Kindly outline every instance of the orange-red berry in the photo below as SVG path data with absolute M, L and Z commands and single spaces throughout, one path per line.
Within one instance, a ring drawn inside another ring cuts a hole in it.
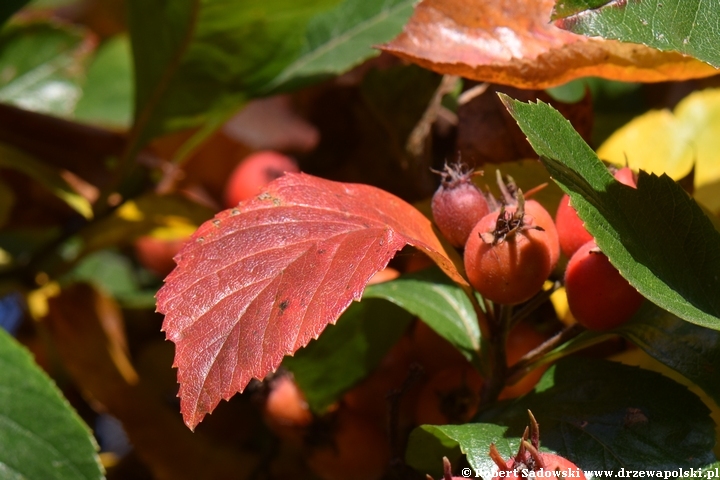
M 559 255 L 557 239 L 557 233 L 549 215 L 539 203 L 530 200 L 525 203 L 524 214 L 518 206 L 510 206 L 503 210 L 487 215 L 477 224 L 471 233 L 465 248 L 464 261 L 467 276 L 471 284 L 483 297 L 496 303 L 511 305 L 525 302 L 538 292 L 554 267 Z M 545 216 L 551 220 L 541 227 L 536 220 Z

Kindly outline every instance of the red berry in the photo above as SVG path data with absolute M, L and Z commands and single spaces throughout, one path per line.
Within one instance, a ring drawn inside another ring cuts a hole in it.
M 310 467 L 318 477 L 324 480 L 378 480 L 383 477 L 391 458 L 391 451 L 389 442 L 383 430 L 367 419 L 347 410 L 340 410 L 337 417 L 331 444 L 317 446 L 309 454 L 307 460 Z
M 268 421 L 274 424 L 285 426 L 300 427 L 308 426 L 312 421 L 312 416 L 308 405 L 302 392 L 290 376 L 281 376 L 273 381 L 272 385 L 264 406 L 264 413 Z
M 225 206 L 230 209 L 242 201 L 255 196 L 259 193 L 261 188 L 287 172 L 299 172 L 299 168 L 294 159 L 274 151 L 259 151 L 248 156 L 241 161 L 233 171 L 225 187 Z
M 446 165 L 442 175 L 441 185 L 433 196 L 431 206 L 434 220 L 438 228 L 453 246 L 462 247 L 466 242 L 471 231 L 478 221 L 488 214 L 489 208 L 485 197 L 472 181 L 472 171 L 467 171 L 460 163 L 452 166 Z
M 484 382 L 482 378 L 476 370 L 468 365 L 463 367 L 452 367 L 436 373 L 423 388 L 419 394 L 415 412 L 415 421 L 416 425 L 429 424 L 433 425 L 458 424 L 465 423 L 473 417 L 477 411 L 480 400 L 480 391 Z
M 507 462 L 507 468 L 503 471 L 509 473 L 505 476 L 498 473 L 504 470 L 498 469 L 494 474 L 493 479 L 500 478 L 513 478 L 521 479 L 534 477 L 528 472 L 557 472 L 557 476 L 552 476 L 549 478 L 563 478 L 563 475 L 559 472 L 565 472 L 564 478 L 574 478 L 586 479 L 585 475 L 579 467 L 565 458 L 555 454 L 543 452 L 538 453 L 540 461 L 536 462 L 531 458 L 525 462 L 516 462 L 513 458 Z M 545 478 L 545 474 L 543 477 L 536 475 L 539 478 Z
M 605 330 L 614 328 L 624 323 L 638 310 L 644 299 L 641 294 L 625 280 L 604 254 L 599 251 L 594 241 L 590 241 L 581 247 L 570 259 L 565 274 L 565 286 L 569 308 L 576 320 L 587 328 L 593 330 Z
M 533 225 L 541 228 L 546 233 L 550 251 L 552 268 L 554 268 L 559 259 L 560 251 L 559 237 L 556 225 L 552 217 L 546 209 L 541 204 L 534 200 L 527 200 L 524 207 L 526 217 L 530 217 Z
M 623 167 L 615 172 L 614 176 L 616 180 L 625 185 L 629 186 L 633 188 L 637 188 L 637 184 L 634 172 L 628 167 Z
M 559 237 L 560 247 L 565 255 L 569 258 L 584 244 L 593 239 L 592 235 L 586 230 L 582 221 L 574 209 L 570 204 L 570 197 L 566 193 L 562 197 L 556 213 L 555 221 Z
M 175 268 L 176 264 L 174 258 L 188 238 L 164 239 L 158 238 L 148 235 L 137 238 L 134 244 L 135 255 L 141 265 L 161 278 L 165 277 Z
M 524 209 L 517 206 L 511 206 L 504 210 L 487 215 L 477 224 L 471 233 L 465 248 L 464 261 L 467 276 L 472 286 L 487 299 L 497 303 L 511 305 L 526 301 L 539 291 L 555 265 L 554 260 L 558 258 L 557 234 L 551 219 L 544 229 L 535 220 L 550 217 L 542 206 L 533 200 L 525 202 Z
M 570 198 L 566 193 L 561 199 L 556 214 L 555 221 L 559 237 L 560 247 L 565 255 L 569 258 L 584 244 L 593 239 L 589 232 L 585 229 L 584 224 L 577 214 L 575 210 L 570 204 Z M 627 166 L 617 171 L 614 176 L 619 182 L 631 187 L 636 188 L 636 184 L 633 172 Z
M 586 479 L 583 472 L 572 462 L 556 454 L 539 452 L 540 438 L 539 425 L 532 413 L 528 410 L 530 425 L 525 430 L 517 454 L 506 463 L 493 443 L 490 447 L 489 456 L 497 468 L 493 478 L 539 478 L 548 477 L 552 478 L 565 477 Z

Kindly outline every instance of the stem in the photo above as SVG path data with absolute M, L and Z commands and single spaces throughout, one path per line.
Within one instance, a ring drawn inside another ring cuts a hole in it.
M 482 393 L 481 404 L 488 404 L 495 401 L 504 387 L 507 374 L 507 368 L 505 347 L 508 328 L 512 314 L 512 306 L 500 305 L 495 304 L 496 309 L 494 317 L 495 321 L 491 324 L 494 328 L 493 335 L 489 337 L 486 343 L 488 354 L 486 358 L 489 364 L 489 375 Z
M 556 281 L 550 289 L 541 291 L 526 303 L 519 309 L 514 312 L 510 322 L 510 329 L 520 321 L 528 316 L 549 299 L 551 295 L 561 287 L 561 283 Z
M 544 364 L 550 363 L 587 347 L 603 342 L 612 335 L 608 334 L 595 334 L 584 337 L 584 341 L 580 341 L 570 347 L 560 351 L 552 352 L 559 346 L 584 333 L 590 333 L 578 323 L 564 329 L 533 350 L 529 352 L 507 371 L 508 383 L 510 385 L 516 383 L 530 371 Z
M 486 314 L 491 315 L 492 310 L 490 309 L 487 301 L 483 298 L 485 309 L 480 304 L 474 292 L 471 288 L 466 288 L 465 292 L 471 303 L 475 312 L 477 319 L 480 332 L 481 338 L 492 338 L 492 328 Z

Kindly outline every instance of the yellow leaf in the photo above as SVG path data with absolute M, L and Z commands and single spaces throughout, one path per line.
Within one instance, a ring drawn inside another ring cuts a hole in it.
M 627 159 L 628 165 L 635 170 L 641 169 L 657 174 L 666 173 L 674 179 L 679 179 L 687 175 L 695 164 L 695 198 L 716 214 L 720 213 L 720 133 L 720 89 L 708 89 L 691 94 L 678 104 L 674 111 L 665 110 L 649 112 L 635 119 L 614 133 L 598 150 L 598 155 L 603 159 L 615 164 L 624 165 Z

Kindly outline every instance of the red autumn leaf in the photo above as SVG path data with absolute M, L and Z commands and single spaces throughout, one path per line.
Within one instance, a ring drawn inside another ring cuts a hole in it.
M 651 82 L 689 79 L 713 75 L 718 72 L 707 64 L 675 52 L 663 52 L 641 45 L 581 36 L 561 29 L 549 22 L 555 0 L 423 0 L 400 35 L 381 49 L 440 73 L 456 75 L 475 80 L 508 85 L 529 89 L 542 89 L 558 85 L 579 77 L 596 76 L 618 80 Z
M 372 186 L 339 183 L 303 174 L 287 174 L 269 185 L 261 195 L 230 210 L 223 211 L 200 227 L 176 258 L 178 265 L 157 295 L 158 311 L 166 315 L 163 328 L 168 338 L 176 344 L 175 364 L 180 385 L 181 410 L 186 424 L 192 429 L 224 399 L 242 391 L 252 378 L 263 378 L 279 366 L 284 356 L 292 354 L 320 334 L 327 325 L 334 322 L 353 300 L 359 300 L 368 280 L 386 265 L 396 252 L 406 245 L 412 245 L 426 252 L 456 281 L 466 285 L 433 232 L 430 221 L 412 206 L 391 194 Z

